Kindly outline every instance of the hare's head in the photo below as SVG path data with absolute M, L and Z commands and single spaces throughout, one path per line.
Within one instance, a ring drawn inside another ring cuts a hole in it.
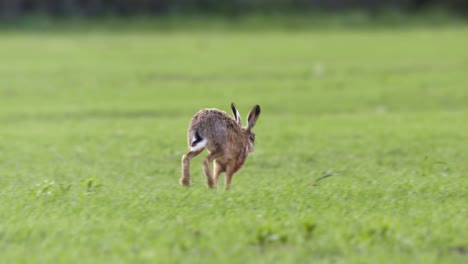
M 233 104 L 232 102 L 231 107 L 232 110 L 237 123 L 241 128 L 244 137 L 247 141 L 247 145 L 246 148 L 248 152 L 249 153 L 254 152 L 255 135 L 256 134 L 252 132 L 252 128 L 253 128 L 257 120 L 259 115 L 260 115 L 261 109 L 259 105 L 255 105 L 249 113 L 247 119 L 248 123 L 246 127 L 242 127 L 242 121 L 239 112 L 236 108 L 234 102 Z

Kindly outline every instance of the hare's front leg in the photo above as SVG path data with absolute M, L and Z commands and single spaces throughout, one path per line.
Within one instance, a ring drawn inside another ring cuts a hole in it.
M 226 174 L 225 182 L 224 187 L 225 190 L 229 190 L 230 188 L 232 178 L 234 174 L 233 172 L 227 171 Z
M 218 183 L 219 175 L 224 171 L 224 167 L 220 162 L 219 164 L 218 160 L 214 160 L 214 170 L 213 175 L 214 187 L 216 188 L 218 187 Z
M 181 184 L 184 186 L 190 186 L 190 160 L 194 157 L 201 153 L 204 150 L 202 149 L 200 150 L 194 151 L 190 151 L 186 154 L 182 156 L 182 162 L 181 160 L 182 166 L 182 176 L 180 180 L 180 184 Z
M 226 170 L 226 176 L 225 180 L 224 187 L 225 190 L 229 190 L 231 184 L 232 178 L 234 174 L 237 170 L 236 167 L 230 166 L 232 165 L 227 165 Z
M 217 158 L 221 156 L 222 153 L 218 151 L 213 151 L 215 152 L 212 152 L 204 159 L 203 164 L 204 171 L 206 178 L 208 187 L 212 188 L 215 187 L 214 181 L 212 175 L 210 168 L 210 164 Z

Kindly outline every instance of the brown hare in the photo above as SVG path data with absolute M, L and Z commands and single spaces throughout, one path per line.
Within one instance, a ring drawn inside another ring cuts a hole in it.
M 189 152 L 182 156 L 182 176 L 179 182 L 184 186 L 190 186 L 190 160 L 199 154 L 206 148 L 210 154 L 203 160 L 203 167 L 208 186 L 211 188 L 217 187 L 219 175 L 224 172 L 226 173 L 225 183 L 224 185 L 225 189 L 229 189 L 233 174 L 237 172 L 243 165 L 248 155 L 254 151 L 254 147 L 255 135 L 252 130 L 259 116 L 261 110 L 259 105 L 255 105 L 250 112 L 248 116 L 248 123 L 246 127 L 242 127 L 240 114 L 236 108 L 234 103 L 230 104 L 235 119 L 231 118 L 228 114 L 223 111 L 216 109 L 203 109 L 194 115 L 190 123 L 188 131 L 188 140 Z M 210 162 L 214 162 L 213 175 L 210 169 Z

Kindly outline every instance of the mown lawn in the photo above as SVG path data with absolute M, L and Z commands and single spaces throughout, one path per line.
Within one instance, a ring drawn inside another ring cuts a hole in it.
M 468 26 L 454 25 L 432 29 L 428 27 L 363 29 L 260 30 L 131 31 L 114 32 L 98 31 L 49 32 L 8 30 L 0 33 L 0 257 L 3 263 L 414 263 L 467 263 L 468 254 Z M 181 156 L 186 152 L 186 130 L 191 116 L 202 107 L 215 107 L 228 111 L 230 102 L 235 101 L 244 118 L 253 104 L 261 104 L 262 112 L 256 126 L 256 151 L 233 180 L 232 188 L 229 192 L 207 190 L 201 168 L 202 154 L 192 161 L 192 187 L 187 190 L 178 185 Z

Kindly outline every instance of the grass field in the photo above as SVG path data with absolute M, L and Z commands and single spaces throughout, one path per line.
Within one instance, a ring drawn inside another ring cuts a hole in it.
M 0 33 L 0 260 L 4 263 L 466 263 L 468 256 L 468 25 L 453 25 L 439 28 L 319 29 L 248 31 L 211 30 L 138 32 L 75 31 L 71 33 L 8 30 Z M 262 112 L 256 126 L 256 151 L 234 178 L 229 192 L 207 190 L 201 167 L 203 153 L 192 161 L 192 188 L 184 189 L 179 186 L 180 158 L 186 151 L 186 130 L 191 116 L 202 107 L 215 107 L 228 111 L 230 102 L 235 101 L 244 119 L 253 104 L 261 104 Z

